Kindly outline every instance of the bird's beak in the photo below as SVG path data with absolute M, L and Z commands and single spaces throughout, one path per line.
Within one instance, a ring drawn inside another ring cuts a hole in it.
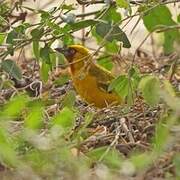
M 74 48 L 70 47 L 66 47 L 62 48 L 55 48 L 56 51 L 63 54 L 68 61 L 71 62 L 72 62 L 75 54 L 76 54 L 76 50 Z
M 62 54 L 67 58 L 70 56 L 69 49 L 70 48 L 55 48 L 56 51 Z

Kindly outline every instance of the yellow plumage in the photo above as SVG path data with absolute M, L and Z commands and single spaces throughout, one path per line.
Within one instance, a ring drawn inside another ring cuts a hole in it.
M 92 61 L 92 56 L 87 48 L 84 47 L 80 45 L 72 45 L 65 49 L 57 48 L 58 51 L 64 54 L 66 58 L 70 64 L 70 69 L 73 82 L 73 83 L 78 94 L 87 102 L 96 106 L 97 107 L 101 108 L 105 107 L 109 105 L 117 104 L 123 101 L 121 99 L 116 93 L 112 92 L 108 92 L 108 90 L 107 89 L 110 83 L 114 78 L 114 77 L 110 72 L 96 64 Z

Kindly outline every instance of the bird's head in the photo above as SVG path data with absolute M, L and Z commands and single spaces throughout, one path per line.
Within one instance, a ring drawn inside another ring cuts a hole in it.
M 69 63 L 83 62 L 90 58 L 90 53 L 88 49 L 81 45 L 70 45 L 70 46 L 62 48 L 57 48 L 54 50 L 58 51 L 58 52 L 63 54 Z

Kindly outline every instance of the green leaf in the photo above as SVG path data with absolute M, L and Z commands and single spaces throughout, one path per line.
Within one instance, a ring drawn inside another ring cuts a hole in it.
M 87 130 L 88 125 L 93 121 L 93 118 L 95 114 L 94 112 L 87 112 L 85 115 L 83 124 L 81 125 L 77 133 L 78 134 L 74 134 L 74 139 L 86 139 L 89 135 L 89 134 Z
M 51 17 L 51 14 L 48 12 L 43 10 L 39 10 L 39 11 L 41 14 L 41 22 L 48 22 Z
M 101 161 L 110 167 L 113 168 L 120 168 L 121 162 L 122 164 L 122 159 L 118 152 L 116 150 L 110 149 L 107 151 L 107 148 L 109 147 L 100 147 L 88 152 L 89 153 L 86 153 L 87 156 L 96 162 L 96 161 L 103 160 Z
M 76 98 L 76 94 L 75 91 L 71 90 L 69 91 L 68 91 L 62 101 L 62 107 L 66 107 L 71 108 L 74 106 Z
M 6 43 L 9 44 L 13 44 L 15 39 L 16 39 L 18 35 L 16 31 L 15 33 L 15 30 L 12 30 L 12 31 L 8 33 L 6 40 Z
M 75 10 L 74 4 L 70 4 L 66 5 L 68 4 L 63 4 L 61 8 L 61 9 L 66 10 L 70 10 L 68 11 Z
M 4 115 L 2 116 L 9 117 L 13 117 L 19 115 L 25 107 L 28 101 L 28 98 L 26 96 L 22 95 L 21 96 L 17 96 L 12 99 L 6 104 L 4 109 L 2 113 Z
M 146 10 L 146 12 L 143 17 L 143 20 L 145 25 L 148 30 L 149 31 L 151 32 L 152 31 L 159 26 L 173 25 L 177 24 L 172 20 L 172 15 L 169 9 L 164 5 L 159 5 L 154 8 L 149 9 L 151 10 Z
M 129 75 L 121 75 L 113 80 L 109 86 L 108 89 L 110 91 L 115 90 L 115 91 L 120 97 L 124 99 L 127 98 L 127 103 L 128 105 L 132 105 L 133 104 L 136 93 L 137 88 L 140 80 L 140 76 L 137 69 L 132 67 L 129 71 L 128 74 Z
M 163 27 L 174 26 L 172 25 L 177 25 L 172 18 L 172 15 L 169 9 L 164 5 L 159 5 L 154 8 L 153 8 L 148 11 L 147 9 L 147 13 L 143 16 L 143 20 L 144 24 L 148 30 L 149 31 L 151 32 L 156 29 L 163 26 Z M 180 34 L 178 30 L 176 29 L 171 29 L 173 30 L 165 31 L 164 34 L 164 44 L 163 42 L 164 51 L 167 55 L 168 54 L 172 52 L 173 52 L 173 44 L 176 40 L 180 39 Z
M 37 61 L 38 61 L 40 56 L 39 45 L 39 41 L 33 41 L 33 50 L 34 56 L 35 56 Z
M 15 51 L 13 47 L 13 44 L 12 44 L 8 46 L 7 49 L 7 53 L 11 55 L 12 57 L 14 55 L 14 51 Z
M 1 85 L 3 85 L 1 87 L 3 88 L 1 89 L 5 89 L 12 88 L 14 85 L 14 81 L 9 79 L 6 80 L 5 79 Z
M 131 80 L 132 86 L 134 90 L 137 90 L 137 88 L 141 79 L 141 76 L 139 70 L 135 67 L 133 67 L 129 69 L 128 74 Z
M 130 68 L 130 70 L 128 72 L 129 76 L 132 77 L 133 77 L 136 72 L 135 68 L 134 67 Z
M 40 56 L 43 61 L 47 64 L 51 64 L 50 56 L 51 50 L 49 46 L 47 45 L 44 46 L 44 47 L 40 49 Z
M 25 36 L 25 31 L 28 26 L 28 23 L 24 24 L 22 24 L 16 27 L 11 31 L 9 32 L 7 36 L 6 41 L 7 44 L 11 44 L 14 45 L 18 40 L 23 38 L 24 40 Z
M 91 31 L 92 36 L 94 36 L 95 37 L 97 42 L 100 43 L 101 43 L 103 38 L 98 34 L 97 35 L 96 28 L 97 27 L 93 27 Z
M 115 54 L 119 52 L 120 48 L 121 47 L 117 44 L 117 40 L 114 40 L 111 42 L 106 43 L 105 48 L 109 54 L 110 53 L 111 53 Z
M 63 128 L 71 128 L 74 124 L 75 116 L 74 112 L 67 107 L 64 107 L 59 113 L 52 118 L 52 121 L 54 125 L 58 125 L 62 127 Z
M 118 169 L 118 171 L 121 166 L 123 161 L 122 157 L 121 157 L 119 152 L 115 149 L 110 149 L 110 150 L 105 156 L 103 160 L 104 163 L 108 165 L 108 167 L 110 167 L 112 169 L 117 169 Z
M 43 61 L 41 66 L 40 69 L 40 73 L 41 79 L 45 82 L 49 81 L 48 80 L 50 69 L 51 69 L 49 64 L 45 64 L 47 63 Z
M 112 71 L 113 65 L 111 57 L 100 57 L 98 61 L 97 59 L 97 63 L 101 66 L 110 71 L 111 69 Z
M 20 69 L 17 65 L 15 61 L 8 59 L 3 61 L 2 61 L 1 65 L 2 69 L 8 73 L 10 75 L 16 79 L 19 80 L 22 78 L 22 74 Z
M 28 29 L 29 25 L 28 23 L 23 23 L 25 24 L 20 24 L 20 25 L 14 28 L 15 32 L 19 35 L 17 36 L 20 37 L 25 34 L 25 31 L 27 27 Z
M 42 61 L 41 70 L 41 77 L 44 82 L 46 82 L 48 79 L 50 69 L 51 71 L 53 67 L 53 64 L 56 63 L 51 61 L 55 61 L 56 57 L 56 56 L 52 54 L 53 52 L 51 48 L 50 48 L 48 44 L 44 44 L 46 45 L 44 47 L 40 49 L 40 57 Z
M 180 13 L 177 17 L 177 22 L 180 23 Z
M 0 128 L 0 155 L 1 163 L 6 164 L 9 166 L 15 167 L 19 167 L 17 166 L 19 165 L 16 151 L 14 149 L 13 145 L 13 141 L 8 137 L 9 135 L 1 126 Z
M 66 25 L 72 28 L 70 29 L 73 31 L 77 31 L 87 27 L 92 26 L 100 22 L 97 20 L 83 20 L 78 22 L 77 22 L 70 25 Z
M 146 168 L 152 163 L 153 163 L 154 158 L 153 154 L 148 152 L 148 153 L 146 152 L 144 153 L 132 155 L 130 159 L 131 161 L 137 169 L 141 171 Z
M 37 104 L 31 104 L 30 111 L 26 117 L 24 121 L 24 126 L 27 128 L 35 130 L 41 127 L 43 119 L 43 110 L 44 112 L 42 105 L 38 103 L 39 104 L 35 103 Z
M 42 29 L 36 29 L 38 28 L 34 29 L 31 31 L 32 40 L 33 39 L 35 41 L 39 40 L 43 35 L 44 29 L 40 28 Z
M 55 22 L 49 21 L 46 23 L 49 28 L 53 31 L 53 35 L 56 36 L 58 36 L 63 33 L 63 28 L 62 28 L 57 24 Z
M 69 33 L 65 34 L 64 35 L 62 38 L 63 43 L 66 45 L 70 45 L 74 44 L 74 37 Z
M 56 53 L 52 52 L 50 54 L 51 68 L 56 67 L 57 66 L 56 62 L 57 64 L 56 60 L 57 56 L 56 57 Z
M 94 112 L 87 112 L 85 115 L 83 127 L 85 128 L 89 126 L 88 125 L 93 121 L 93 118 L 95 114 Z
M 42 168 L 44 167 L 48 168 L 46 167 L 52 167 L 51 161 L 50 163 L 49 160 L 49 156 L 45 155 L 46 154 L 42 149 L 41 151 L 37 149 L 34 148 L 32 149 L 26 153 L 23 154 L 23 160 L 24 158 L 26 162 L 31 162 L 31 166 L 36 169 Z
M 93 122 L 93 118 L 95 114 L 94 112 L 87 112 L 84 117 L 84 121 L 83 122 L 79 127 L 77 133 L 74 134 L 74 138 L 76 141 L 82 139 L 80 140 L 85 139 L 89 136 L 89 134 L 87 130 L 88 125 L 91 124 L 92 120 Z
M 118 25 L 114 26 L 110 24 L 104 23 L 98 23 L 96 26 L 96 32 L 100 37 L 105 38 L 106 36 L 106 40 L 112 42 L 113 40 L 117 40 L 118 41 L 123 42 L 123 47 L 126 48 L 130 48 L 131 46 L 131 45 L 126 35 L 119 27 Z
M 164 150 L 165 147 L 167 146 L 168 140 L 170 137 L 169 131 L 169 127 L 161 122 L 156 126 L 156 131 L 153 143 L 154 146 L 153 150 L 156 152 L 161 154 Z
M 163 80 L 163 88 L 170 96 L 175 97 L 176 95 L 176 94 L 171 84 L 168 80 Z
M 180 153 L 177 153 L 173 159 L 173 163 L 175 167 L 176 176 L 179 178 L 180 176 L 180 170 L 179 172 L 180 166 Z
M 69 75 L 62 75 L 57 79 L 55 80 L 55 84 L 59 86 L 61 86 L 65 84 L 69 81 L 70 77 Z
M 101 19 L 109 22 L 110 23 L 115 23 L 120 22 L 122 18 L 120 12 L 117 12 L 117 8 L 115 6 L 111 6 L 102 17 Z
M 145 100 L 148 104 L 154 106 L 152 105 L 156 105 L 159 102 L 160 98 L 160 84 L 159 79 L 156 78 L 158 77 L 152 76 L 148 75 L 150 76 L 146 76 L 142 78 L 139 84 L 139 87 L 142 92 L 143 96 Z
M 105 146 L 103 147 L 97 148 L 93 150 L 88 152 L 89 153 L 86 153 L 87 156 L 91 158 L 95 161 L 97 161 L 101 158 L 102 154 L 104 154 L 107 149 L 107 147 Z
M 6 33 L 0 33 L 0 45 L 2 45 L 6 37 Z
M 180 41 L 180 34 L 178 30 L 174 29 L 175 30 L 170 30 L 166 32 L 164 32 L 164 43 L 163 45 L 164 51 L 167 55 L 168 54 L 172 53 L 174 50 L 174 42 L 177 41 L 177 42 Z
M 129 85 L 129 81 L 126 75 L 122 75 L 112 81 L 108 89 L 108 91 L 112 91 L 113 89 L 123 98 L 125 98 L 128 94 Z
M 129 80 L 128 92 L 127 99 L 127 103 L 130 107 L 132 105 L 134 101 L 133 102 L 134 98 L 134 91 L 132 90 L 134 90 L 132 86 L 133 81 L 131 80 Z M 131 84 L 130 85 L 130 83 L 131 83 Z
M 129 6 L 129 4 L 127 0 L 116 0 L 117 5 L 121 8 L 128 8 Z

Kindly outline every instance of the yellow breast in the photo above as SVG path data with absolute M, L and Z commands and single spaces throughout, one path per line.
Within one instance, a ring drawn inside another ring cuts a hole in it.
M 119 103 L 122 101 L 120 97 L 117 94 L 109 92 L 106 89 L 102 88 L 102 83 L 106 83 L 104 84 L 108 86 L 108 85 L 113 78 L 113 77 L 110 73 L 94 64 L 93 61 L 93 57 L 89 51 L 88 49 L 83 46 L 79 45 L 72 45 L 70 46 L 69 46 L 65 54 L 65 55 L 67 59 L 70 64 L 70 69 L 74 86 L 78 94 L 87 102 L 96 106 L 97 107 L 102 108 L 112 104 Z
M 90 104 L 92 104 L 96 106 L 97 107 L 101 108 L 106 107 L 109 105 L 116 104 L 121 101 L 120 100 L 120 99 L 116 94 L 112 93 L 105 92 L 99 88 L 96 81 L 96 77 L 92 76 L 91 76 L 87 74 L 81 77 L 72 76 L 72 78 L 75 88 L 77 92 L 84 100 Z

